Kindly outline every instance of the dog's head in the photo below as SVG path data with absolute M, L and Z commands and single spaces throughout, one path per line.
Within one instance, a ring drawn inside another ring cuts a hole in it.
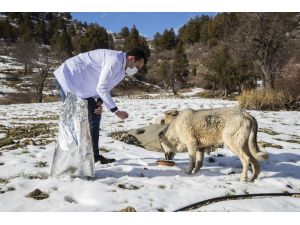
M 175 147 L 169 142 L 166 136 L 166 133 L 169 127 L 170 126 L 166 126 L 163 130 L 159 132 L 158 137 L 159 137 L 159 141 L 165 154 L 165 159 L 168 160 L 172 160 L 174 157 L 176 153 L 175 151 Z
M 169 110 L 165 112 L 164 113 L 164 117 L 161 121 L 161 124 L 167 124 L 167 125 L 172 123 L 172 121 L 176 118 L 179 113 L 179 111 L 175 109 L 171 110 Z

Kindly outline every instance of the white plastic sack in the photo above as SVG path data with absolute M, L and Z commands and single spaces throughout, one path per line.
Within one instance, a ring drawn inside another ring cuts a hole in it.
M 68 93 L 67 97 L 62 106 L 59 124 L 59 132 L 51 167 L 50 176 L 55 177 L 68 175 L 72 177 L 95 177 L 94 164 L 94 160 L 91 136 L 89 128 L 88 117 L 87 101 L 77 97 Z

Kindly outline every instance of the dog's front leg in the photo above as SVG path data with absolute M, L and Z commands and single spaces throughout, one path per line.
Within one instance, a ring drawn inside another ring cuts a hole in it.
M 187 171 L 188 175 L 189 173 L 190 175 L 195 167 L 196 161 L 197 143 L 196 140 L 192 140 L 187 143 L 187 147 L 189 155 L 189 166 Z
M 187 174 L 191 174 L 193 170 L 195 167 L 195 157 L 190 155 L 189 156 L 189 164 L 188 168 L 186 172 Z
M 195 167 L 193 171 L 193 173 L 197 173 L 203 165 L 204 151 L 205 153 L 204 148 L 199 148 L 196 153 L 196 160 Z

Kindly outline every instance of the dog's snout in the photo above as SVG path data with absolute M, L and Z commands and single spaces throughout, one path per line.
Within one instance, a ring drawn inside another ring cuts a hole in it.
M 171 152 L 167 152 L 169 153 L 165 153 L 165 159 L 168 160 L 173 160 L 173 159 L 175 155 L 175 153 Z
M 165 124 L 165 119 L 162 119 L 161 122 L 161 124 Z

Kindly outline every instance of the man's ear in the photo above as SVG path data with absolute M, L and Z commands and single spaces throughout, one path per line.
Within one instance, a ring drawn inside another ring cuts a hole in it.
M 135 56 L 128 56 L 128 59 L 131 61 L 135 61 Z

